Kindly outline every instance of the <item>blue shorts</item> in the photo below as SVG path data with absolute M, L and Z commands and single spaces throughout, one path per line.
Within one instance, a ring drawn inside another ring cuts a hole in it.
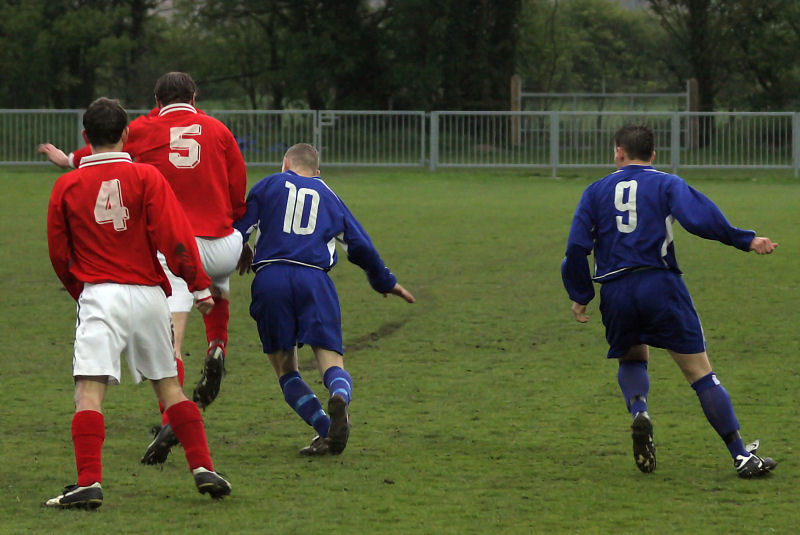
M 684 281 L 679 274 L 665 269 L 646 269 L 635 271 L 601 285 L 600 293 L 601 297 L 600 309 L 606 330 L 606 337 L 609 345 L 608 358 L 621 358 L 634 345 L 645 344 L 685 354 L 701 353 L 706 350 L 704 336 L 700 321 Z
M 315 268 L 283 263 L 274 263 L 261 268 L 256 274 L 251 287 L 252 300 L 249 312 L 256 322 L 264 353 L 270 354 L 280 350 L 287 350 L 307 344 L 343 354 L 340 304 L 334 283 L 326 272 Z

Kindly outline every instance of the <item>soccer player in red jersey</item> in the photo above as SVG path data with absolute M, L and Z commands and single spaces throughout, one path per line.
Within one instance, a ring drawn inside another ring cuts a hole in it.
M 201 378 L 194 390 L 193 399 L 202 409 L 212 403 L 218 394 L 224 373 L 229 317 L 229 278 L 236 266 L 242 249 L 241 235 L 231 225 L 245 212 L 246 167 L 236 140 L 224 124 L 194 108 L 197 86 L 188 73 L 170 72 L 160 77 L 155 86 L 156 108 L 131 122 L 129 135 L 123 149 L 141 163 L 150 163 L 160 170 L 167 179 L 186 213 L 192 226 L 205 270 L 211 278 L 215 307 L 204 318 L 208 347 Z M 171 271 L 159 255 L 173 289 L 169 304 L 172 315 L 179 382 L 183 385 L 182 345 L 189 313 L 192 307 L 192 297 L 182 279 Z M 141 459 L 144 464 L 162 464 L 177 440 L 169 425 L 168 416 L 163 412 L 161 428 Z M 74 166 L 90 153 L 88 146 L 67 155 L 51 144 L 43 144 L 39 149 L 54 163 L 62 167 Z
M 197 308 L 206 315 L 214 305 L 209 288 L 211 281 L 202 266 L 190 224 L 163 175 L 153 166 L 135 163 L 121 148 L 129 133 L 126 112 L 117 101 L 101 97 L 90 105 L 83 118 L 84 132 L 93 154 L 82 159 L 79 168 L 58 178 L 50 197 L 47 221 L 49 254 L 56 274 L 79 306 L 74 348 L 75 412 L 71 423 L 78 481 L 42 505 L 57 508 L 98 508 L 103 502 L 101 450 L 105 436 L 105 422 L 101 411 L 108 384 L 118 384 L 121 377 L 121 353 L 125 353 L 134 382 L 149 379 L 182 444 L 198 490 L 218 499 L 230 493 L 231 485 L 214 471 L 199 407 L 187 399 L 177 379 L 177 368 L 171 341 L 169 308 L 166 301 L 171 288 L 155 252 L 162 251 L 169 268 L 183 278 L 194 295 Z

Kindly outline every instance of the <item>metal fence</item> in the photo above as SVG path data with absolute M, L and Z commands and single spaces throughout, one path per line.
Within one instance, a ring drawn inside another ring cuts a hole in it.
M 303 141 L 308 142 L 314 139 L 317 116 L 316 112 L 308 110 L 287 112 L 281 111 L 217 111 L 210 113 L 225 124 L 235 134 L 246 163 L 253 165 L 269 165 L 280 164 L 285 152 L 292 144 Z
M 800 170 L 800 113 L 764 113 L 742 112 L 718 113 L 672 112 L 645 113 L 640 112 L 453 112 L 431 113 L 431 147 L 429 164 L 430 168 L 476 166 L 550 168 L 555 176 L 559 168 L 606 167 L 612 162 L 614 133 L 626 123 L 643 123 L 651 127 L 655 132 L 657 161 L 676 172 L 682 168 L 788 169 L 797 177 Z
M 310 142 L 319 148 L 324 166 L 426 166 L 432 170 L 442 167 L 510 167 L 551 169 L 554 177 L 563 168 L 607 167 L 612 163 L 613 135 L 624 124 L 635 122 L 650 125 L 656 134 L 657 163 L 676 172 L 685 168 L 786 169 L 800 174 L 800 113 L 702 112 L 635 112 L 559 111 L 543 112 L 375 111 L 297 110 L 275 111 L 217 111 L 208 112 L 226 124 L 236 137 L 248 165 L 279 165 L 285 149 L 297 142 Z M 47 140 L 68 151 L 84 144 L 80 135 L 82 110 L 0 110 L 0 164 L 28 164 L 45 161 L 36 151 L 36 145 Z M 132 109 L 131 118 L 147 111 Z
M 28 163 L 42 161 L 42 157 L 36 153 L 36 146 L 45 141 L 49 141 L 66 150 L 84 145 L 81 135 L 82 125 L 82 112 L 78 110 L 37 110 L 7 109 L 0 111 L 0 164 L 7 164 Z
M 424 166 L 426 162 L 426 139 L 427 121 L 425 112 L 321 111 L 319 111 L 316 144 L 320 149 L 326 165 L 418 166 Z

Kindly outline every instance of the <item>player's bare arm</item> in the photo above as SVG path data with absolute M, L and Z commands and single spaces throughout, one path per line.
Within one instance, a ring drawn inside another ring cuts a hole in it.
M 400 297 L 409 303 L 415 303 L 415 299 L 413 295 L 402 286 L 397 283 L 395 285 L 389 293 L 396 295 Z M 383 294 L 385 298 L 389 294 Z
M 571 308 L 575 320 L 581 323 L 586 323 L 589 321 L 589 317 L 586 313 L 587 305 L 578 303 L 573 301 Z
M 43 143 L 36 148 L 38 152 L 46 155 L 50 161 L 58 167 L 66 169 L 70 167 L 68 156 L 60 149 L 50 143 Z
M 750 250 L 754 251 L 758 254 L 771 254 L 780 244 L 773 242 L 767 237 L 755 237 L 752 241 L 750 245 Z

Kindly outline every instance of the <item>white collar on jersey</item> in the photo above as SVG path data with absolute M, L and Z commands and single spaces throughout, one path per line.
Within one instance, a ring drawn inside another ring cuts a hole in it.
M 125 152 L 102 152 L 83 157 L 80 162 L 80 168 L 84 167 L 108 163 L 132 163 L 132 160 L 129 154 Z
M 159 112 L 159 116 L 162 116 L 166 114 L 171 112 L 182 111 L 188 111 L 193 113 L 197 113 L 196 108 L 191 105 L 187 103 L 175 103 L 167 105 L 161 108 Z

